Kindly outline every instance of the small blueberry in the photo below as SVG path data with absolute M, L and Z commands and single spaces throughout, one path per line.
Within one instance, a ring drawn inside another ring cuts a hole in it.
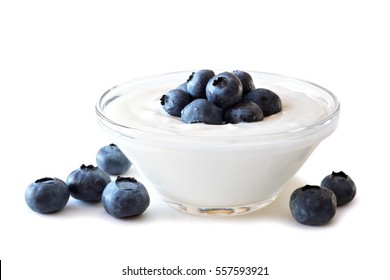
M 222 124 L 222 112 L 220 108 L 219 108 L 213 103 L 205 99 L 195 99 L 182 110 L 181 116 L 181 120 L 187 123 L 194 123 L 217 124 Z
M 28 186 L 25 192 L 25 200 L 27 204 L 33 211 L 44 214 L 52 213 L 60 211 L 65 207 L 69 199 L 70 193 L 68 187 L 65 182 L 57 178 L 44 177 L 35 181 Z
M 117 145 L 112 143 L 99 149 L 96 155 L 96 162 L 98 167 L 105 172 L 110 175 L 121 175 L 128 171 L 131 166 L 131 162 L 130 161 L 117 146 Z
M 135 179 L 131 177 L 122 177 L 118 176 L 116 180 L 109 183 L 103 192 L 102 197 L 102 202 L 103 206 L 107 213 L 117 218 L 123 218 L 135 216 L 142 214 L 149 206 L 150 202 L 150 198 L 148 193 L 144 185 Z
M 206 88 L 206 95 L 207 99 L 217 105 L 218 107 L 226 109 L 239 102 L 242 96 L 242 92 L 243 90 L 241 82 L 234 74 L 228 72 L 224 72 L 217 75 L 213 78 L 208 81 Z
M 313 226 L 323 225 L 327 223 L 335 216 L 337 203 L 335 194 L 331 190 L 317 186 L 313 185 L 307 185 L 297 189 L 291 194 L 290 199 L 289 205 L 291 213 L 294 219 L 301 224 Z
M 335 193 L 337 200 L 337 206 L 341 206 L 346 204 L 350 202 L 354 199 L 357 190 L 354 181 L 346 174 L 342 171 L 338 172 L 333 171 L 332 174 L 328 175 L 323 179 L 321 183 L 321 187 L 329 189 Z
M 111 180 L 110 176 L 99 168 L 92 165 L 86 165 L 82 164 L 79 169 L 72 171 L 68 176 L 66 180 L 71 196 L 76 199 L 88 202 L 97 202 L 101 200 L 101 196 L 104 189 Z

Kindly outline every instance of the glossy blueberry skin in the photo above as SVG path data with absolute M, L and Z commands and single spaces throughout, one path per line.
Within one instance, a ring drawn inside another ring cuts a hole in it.
M 98 167 L 105 172 L 110 175 L 121 175 L 128 171 L 131 166 L 131 162 L 116 145 L 112 143 L 99 149 L 96 155 L 96 162 Z
M 186 123 L 195 123 L 216 124 L 222 124 L 222 110 L 213 103 L 205 99 L 195 99 L 182 110 L 181 116 L 181 120 Z
M 29 185 L 25 192 L 25 200 L 28 206 L 34 211 L 39 213 L 46 214 L 57 212 L 62 210 L 66 205 L 69 199 L 70 195 L 69 189 L 65 182 L 57 178 L 52 178 L 46 177 L 37 180 Z
M 99 202 L 101 199 L 102 193 L 104 189 L 111 180 L 110 176 L 99 168 L 92 165 L 86 165 L 82 164 L 80 168 L 73 171 L 69 174 L 66 180 L 71 196 L 76 199 L 87 202 Z
M 206 95 L 207 99 L 215 104 L 221 108 L 228 108 L 237 103 L 241 100 L 243 90 L 241 82 L 234 74 L 228 72 L 224 72 L 217 75 L 213 78 L 208 81 L 206 88 Z
M 188 93 L 180 89 L 172 89 L 161 97 L 160 101 L 165 111 L 169 114 L 173 116 L 179 117 L 181 116 L 181 112 L 185 106 L 187 106 L 193 99 Z
M 148 193 L 146 189 L 143 184 L 139 182 L 135 179 L 130 177 L 118 177 L 116 180 L 109 183 L 103 192 L 102 199 L 102 203 L 104 208 L 108 213 L 114 217 L 119 218 L 123 218 L 137 216 L 143 213 L 149 206 L 150 202 L 150 198 Z
M 255 122 L 263 120 L 264 117 L 261 109 L 256 103 L 252 102 L 242 102 L 233 106 L 226 111 L 225 116 L 224 118 L 226 123 L 232 123 L 234 124 L 244 122 Z
M 281 111 L 282 109 L 282 105 L 280 97 L 277 94 L 270 90 L 263 88 L 260 88 L 253 90 L 243 97 L 243 101 L 250 101 L 255 103 L 259 105 L 263 112 L 265 118 L 266 117 L 275 114 Z
M 337 206 L 341 206 L 346 204 L 350 202 L 354 199 L 357 190 L 354 181 L 347 175 L 343 171 L 339 172 L 333 172 L 324 178 L 321 183 L 321 187 L 329 189 L 335 193 L 337 200 Z
M 243 95 L 245 95 L 256 88 L 254 84 L 253 79 L 250 74 L 244 71 L 239 70 L 235 70 L 234 69 L 233 74 L 238 77 L 241 82 L 243 89 Z
M 317 186 L 311 185 L 307 185 L 297 189 L 291 194 L 289 205 L 291 213 L 294 219 L 298 222 L 302 224 L 312 226 L 316 226 L 323 225 L 329 222 L 334 216 L 336 212 L 337 203 L 335 194 L 331 190 Z
M 205 98 L 205 92 L 206 86 L 209 80 L 215 76 L 215 73 L 211 70 L 207 69 L 203 69 L 192 73 L 188 79 L 187 82 L 187 92 L 194 98 Z

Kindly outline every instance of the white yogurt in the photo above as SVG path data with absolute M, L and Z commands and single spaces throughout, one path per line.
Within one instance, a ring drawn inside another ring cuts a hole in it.
M 174 85 L 150 86 L 153 81 L 143 81 L 135 86 L 113 88 L 106 97 L 107 101 L 102 110 L 106 120 L 99 120 L 112 136 L 114 141 L 130 159 L 148 182 L 147 185 L 155 187 L 163 199 L 175 207 L 190 212 L 202 212 L 198 209 L 234 209 L 233 212 L 249 212 L 265 205 L 273 200 L 292 176 L 296 173 L 319 143 L 336 129 L 338 117 L 338 101 L 325 90 L 312 84 L 265 74 L 266 78 L 271 80 L 271 84 L 262 84 L 255 80 L 256 87 L 264 87 L 274 91 L 280 96 L 282 103 L 282 111 L 259 122 L 221 125 L 193 124 L 185 124 L 178 118 L 168 115 L 163 109 L 160 103 L 161 96 L 182 81 L 174 76 Z M 159 77 L 157 84 L 161 83 L 163 77 Z
M 127 126 L 144 130 L 162 132 L 172 134 L 195 136 L 223 137 L 226 136 L 270 134 L 279 133 L 306 127 L 324 118 L 327 113 L 326 108 L 308 96 L 300 92 L 294 92 L 281 88 L 273 87 L 272 90 L 278 94 L 282 101 L 282 111 L 274 115 L 267 117 L 262 121 L 253 123 L 248 123 L 217 125 L 193 124 L 187 124 L 182 122 L 179 118 L 170 116 L 162 107 L 160 103 L 160 97 L 171 89 L 165 88 L 133 92 L 115 100 L 105 109 L 106 116 L 118 123 Z

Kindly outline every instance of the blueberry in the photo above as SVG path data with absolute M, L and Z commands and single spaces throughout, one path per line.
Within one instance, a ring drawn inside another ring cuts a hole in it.
M 33 211 L 44 214 L 52 213 L 57 212 L 63 209 L 67 203 L 69 199 L 70 193 L 68 187 L 65 182 L 57 178 L 46 177 L 37 180 L 28 186 L 25 192 L 25 200 L 27 204 Z
M 180 89 L 175 89 L 171 90 L 161 97 L 160 101 L 165 111 L 169 114 L 173 116 L 180 117 L 182 109 L 187 105 L 193 100 L 191 96 L 186 92 Z
M 116 145 L 112 143 L 99 149 L 96 155 L 96 162 L 98 167 L 105 172 L 110 175 L 119 175 L 123 174 L 128 171 L 131 166 L 131 162 Z
M 184 91 L 188 93 L 187 88 L 187 83 L 189 82 L 184 82 L 186 83 L 183 83 L 178 86 L 177 85 L 177 89 L 183 90 Z
M 243 97 L 243 101 L 250 101 L 255 103 L 259 105 L 263 112 L 265 118 L 266 117 L 275 114 L 281 111 L 282 109 L 282 105 L 280 97 L 277 94 L 270 90 L 263 88 L 260 88 L 253 90 Z
M 228 108 L 235 104 L 239 102 L 242 96 L 242 92 L 243 90 L 241 82 L 234 74 L 228 72 L 224 72 L 217 75 L 213 78 L 208 81 L 206 88 L 206 96 L 208 100 L 214 103 L 219 107 L 224 108 Z
M 244 71 L 239 70 L 235 70 L 234 69 L 233 74 L 238 77 L 241 82 L 243 89 L 243 95 L 245 95 L 249 92 L 255 89 L 255 86 L 252 78 L 250 74 Z
M 114 217 L 118 218 L 122 218 L 140 215 L 147 209 L 150 203 L 150 198 L 148 193 L 146 189 L 143 184 L 139 182 L 135 179 L 130 177 L 122 177 L 118 176 L 116 180 L 109 183 L 103 192 L 102 199 L 102 203 L 104 208 L 108 213 Z
M 337 203 L 335 194 L 331 190 L 317 186 L 311 185 L 307 185 L 297 189 L 291 194 L 289 206 L 293 217 L 298 222 L 305 225 L 316 226 L 325 224 L 331 220 L 334 216 L 336 212 L 336 205 Z
M 213 103 L 205 99 L 195 99 L 182 110 L 181 116 L 181 120 L 187 123 L 195 123 L 216 124 L 222 124 L 222 112 L 220 108 L 219 108 Z
M 242 102 L 233 106 L 226 111 L 225 116 L 225 122 L 228 123 L 232 123 L 234 124 L 242 122 L 255 122 L 263 120 L 263 113 L 261 109 L 256 103 L 250 102 Z
M 337 200 L 337 206 L 341 206 L 346 204 L 353 200 L 356 194 L 356 186 L 354 182 L 348 175 L 342 171 L 340 172 L 332 172 L 332 174 L 328 175 L 323 179 L 321 183 L 321 187 L 329 189 L 335 193 Z
M 205 70 L 200 70 L 191 74 L 187 81 L 187 92 L 194 98 L 205 98 L 205 89 L 208 82 L 215 75 L 213 71 L 212 70 L 204 69 Z
M 75 170 L 69 174 L 66 180 L 71 196 L 76 199 L 88 202 L 97 202 L 101 200 L 102 193 L 104 189 L 111 180 L 110 176 L 103 171 L 99 168 L 92 165 L 86 165 L 82 164 L 80 168 Z

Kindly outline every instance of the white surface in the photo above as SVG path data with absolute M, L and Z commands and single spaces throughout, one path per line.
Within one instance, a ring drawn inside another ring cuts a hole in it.
M 269 279 L 328 279 L 332 277 L 353 279 L 360 276 L 378 279 L 387 274 L 387 263 L 380 253 L 389 251 L 387 162 L 389 154 L 387 130 L 389 117 L 388 65 L 390 65 L 388 33 L 389 20 L 385 1 L 322 1 L 270 1 L 266 4 L 250 1 L 167 1 L 87 1 L 1 1 L 0 6 L 0 58 L 2 177 L 0 204 L 1 210 L 0 253 L 3 279 L 124 279 L 122 268 L 144 266 L 150 268 L 173 267 L 214 269 L 218 266 L 268 266 Z M 121 221 L 108 216 L 100 205 L 89 206 L 71 199 L 65 210 L 55 215 L 39 215 L 29 210 L 24 201 L 24 190 L 31 181 L 46 176 L 65 177 L 83 163 L 94 163 L 96 150 L 109 142 L 101 133 L 95 122 L 94 106 L 99 95 L 112 86 L 136 77 L 172 71 L 201 68 L 248 69 L 278 73 L 312 81 L 331 89 L 341 100 L 341 114 L 339 130 L 321 144 L 291 183 L 276 201 L 267 208 L 246 216 L 219 219 L 190 216 L 179 212 L 163 204 L 150 187 L 152 202 L 147 212 L 137 219 Z M 339 209 L 333 221 L 325 227 L 305 227 L 294 222 L 288 210 L 288 198 L 293 189 L 306 183 L 315 184 L 333 170 L 344 170 L 357 183 L 358 195 L 351 204 Z M 215 279 L 211 273 L 191 279 Z M 139 275 L 139 279 L 153 278 Z M 221 279 L 235 278 L 221 275 Z

